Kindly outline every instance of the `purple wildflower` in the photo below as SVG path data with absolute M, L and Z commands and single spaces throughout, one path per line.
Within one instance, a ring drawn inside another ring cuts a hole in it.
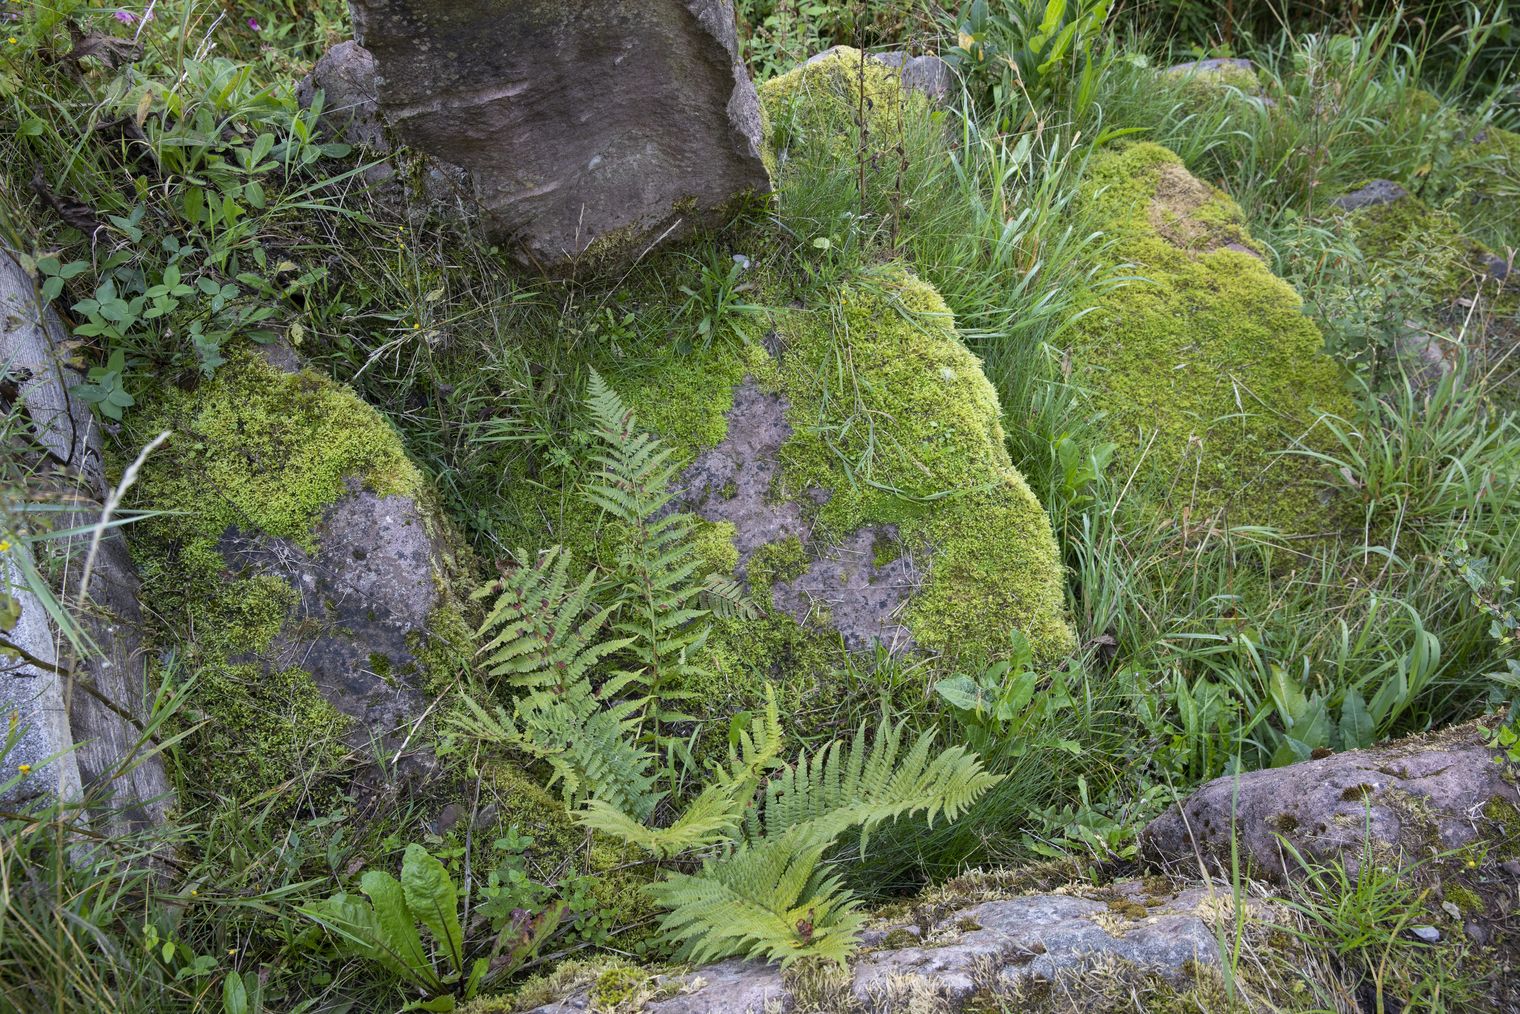
M 257 20 L 251 17 L 247 19 L 247 23 L 250 28 L 255 31 L 261 31 L 261 27 Z
M 129 25 L 136 23 L 138 19 L 136 15 L 128 11 L 119 9 L 113 13 L 113 17 L 120 22 Z

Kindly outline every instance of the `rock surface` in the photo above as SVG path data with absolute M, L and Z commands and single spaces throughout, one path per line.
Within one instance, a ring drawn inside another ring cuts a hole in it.
M 1178 63 L 1167 68 L 1168 73 L 1181 75 L 1192 74 L 1216 74 L 1224 72 L 1243 72 L 1254 76 L 1256 72 L 1255 64 L 1250 59 L 1216 57 Z
M 1439 733 L 1209 782 L 1144 829 L 1139 840 L 1143 856 L 1153 863 L 1196 869 L 1199 860 L 1228 875 L 1233 837 L 1242 858 L 1278 881 L 1301 870 L 1279 841 L 1289 843 L 1309 862 L 1343 861 L 1351 872 L 1357 869 L 1368 841 L 1379 862 L 1402 855 L 1408 862 L 1429 857 L 1432 850 L 1450 850 L 1503 836 L 1494 826 L 1491 807 L 1514 809 L 1519 800 L 1513 767 L 1495 762 L 1496 754 L 1483 743 L 1481 727 L 1468 723 Z
M 369 51 L 351 39 L 333 47 L 320 57 L 310 74 L 300 82 L 297 91 L 298 102 L 304 109 L 312 104 L 318 91 L 323 92 L 323 106 L 319 119 L 323 128 L 348 143 L 382 154 L 391 150 L 379 109 L 376 61 Z
M 389 751 L 402 751 L 429 702 L 415 679 L 393 678 L 396 673 L 415 673 L 418 663 L 410 640 L 425 636 L 430 615 L 439 603 L 440 547 L 416 498 L 402 495 L 378 496 L 350 478 L 347 493 L 326 509 L 312 531 L 317 551 L 309 552 L 293 541 L 229 528 L 217 546 L 231 575 L 275 575 L 297 592 L 285 622 L 267 646 L 232 662 L 253 658 L 269 670 L 305 669 L 330 705 L 355 720 L 348 740 L 357 750 L 377 741 Z M 419 753 L 404 752 L 414 767 L 429 763 Z
M 897 69 L 903 90 L 923 95 L 936 105 L 947 104 L 957 85 L 955 73 L 944 60 L 934 55 L 914 56 L 899 50 L 866 54 L 869 59 L 884 66 Z M 815 55 L 807 61 L 808 65 L 817 65 L 843 55 L 850 59 L 859 59 L 860 51 L 848 47 L 836 46 Z
M 378 93 L 385 116 L 408 143 L 470 172 L 490 235 L 515 247 L 519 261 L 546 271 L 566 273 L 584 262 L 623 263 L 695 225 L 717 223 L 738 196 L 770 189 L 760 154 L 761 126 L 756 92 L 741 64 L 731 0 L 656 0 L 635 4 L 584 0 L 503 4 L 477 0 L 422 4 L 401 0 L 354 0 L 355 33 L 379 64 Z
M 120 528 L 111 528 L 92 546 L 89 532 L 50 542 L 49 549 L 70 559 L 60 591 L 94 646 L 78 658 L 54 657 L 55 635 L 35 598 L 23 596 L 18 638 L 25 637 L 32 655 L 72 670 L 73 687 L 33 666 L 7 670 L 4 704 L 46 718 L 30 743 L 45 756 L 75 746 L 61 777 L 66 796 L 75 785 L 92 791 L 92 797 L 109 804 L 107 826 L 125 826 L 157 820 L 172 801 L 168 780 L 157 758 L 141 759 L 137 750 L 144 705 L 144 665 L 137 577 Z M 16 386 L 30 426 L 31 447 L 18 449 L 36 461 L 38 487 L 71 508 L 57 519 L 56 528 L 64 530 L 95 524 L 107 495 L 100 428 L 88 408 L 70 397 L 68 391 L 83 378 L 61 359 L 67 331 L 52 309 L 40 307 L 34 282 L 11 255 L 0 252 L 0 362 Z M 50 771 L 45 780 L 56 785 L 59 777 Z M 29 780 L 26 791 L 41 783 Z
M 1218 940 L 1205 915 L 1218 905 L 1218 893 L 1201 886 L 1152 898 L 1137 884 L 1119 885 L 1110 902 L 1063 894 L 1032 895 L 986 902 L 953 910 L 925 927 L 881 925 L 869 933 L 874 944 L 856 959 L 847 977 L 829 987 L 827 998 L 808 997 L 807 1009 L 865 1012 L 931 1011 L 949 1014 L 967 1009 L 968 1004 L 1018 995 L 1020 987 L 1112 962 L 1157 974 L 1181 988 L 1193 981 L 1200 969 L 1219 966 Z M 766 1014 L 799 1008 L 797 989 L 776 967 L 730 959 L 662 982 L 661 997 L 647 1001 L 641 1009 L 660 1014 L 695 1014 L 722 1011 L 726 1014 Z M 589 995 L 583 992 L 533 1009 L 528 1014 L 590 1010 Z
M 1388 180 L 1380 179 L 1372 181 L 1356 191 L 1332 199 L 1332 205 L 1343 210 L 1352 210 L 1391 203 L 1407 196 L 1408 192 L 1398 184 Z

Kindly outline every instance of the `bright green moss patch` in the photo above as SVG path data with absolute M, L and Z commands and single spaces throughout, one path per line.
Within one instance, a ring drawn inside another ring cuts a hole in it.
M 218 546 L 229 529 L 287 539 L 314 552 L 313 528 L 323 511 L 358 481 L 378 494 L 422 495 L 422 482 L 386 420 L 349 390 L 309 371 L 284 374 L 254 354 L 242 352 L 195 390 L 161 389 L 131 419 L 124 446 L 138 446 L 166 429 L 172 437 L 148 459 L 130 493 L 129 507 L 163 513 L 134 524 L 131 544 L 144 579 L 144 602 L 185 648 L 183 661 L 203 672 L 193 704 L 208 722 L 193 734 L 200 747 L 190 752 L 202 769 L 187 776 L 194 788 L 257 794 L 300 772 L 319 772 L 345 754 L 337 738 L 348 724 L 299 668 L 270 673 L 248 661 L 268 649 L 287 619 L 298 594 L 283 578 L 267 574 L 236 576 Z M 440 612 L 440 630 L 448 634 L 419 643 L 421 665 L 430 671 L 445 655 L 471 652 L 461 625 L 444 623 Z
M 761 547 L 753 554 L 748 567 L 748 575 L 752 589 L 767 591 L 775 581 L 788 581 L 796 579 L 806 572 L 809 561 L 808 554 L 799 537 L 793 535 Z
M 895 524 L 906 548 L 920 551 L 928 561 L 928 579 L 909 605 L 906 620 L 920 646 L 938 652 L 993 655 L 1005 644 L 1010 627 L 1025 632 L 1041 658 L 1051 659 L 1069 650 L 1072 636 L 1063 614 L 1062 574 L 1049 519 L 1006 453 L 998 397 L 977 360 L 958 339 L 951 314 L 933 288 L 900 268 L 891 265 L 845 285 L 827 303 L 778 319 L 786 353 L 773 382 L 787 398 L 794 436 L 782 450 L 782 494 L 800 497 L 814 487 L 833 493 L 817 513 L 818 533 L 825 539 L 841 537 L 867 524 Z
M 956 334 L 953 317 L 935 290 L 899 266 L 891 265 L 860 275 L 809 306 L 792 305 L 767 282 L 756 288 L 767 308 L 757 314 L 779 359 L 756 341 L 717 343 L 702 351 L 665 350 L 626 373 L 604 363 L 610 381 L 635 407 L 641 423 L 664 439 L 683 468 L 726 437 L 734 386 L 749 375 L 766 390 L 785 396 L 791 436 L 784 444 L 772 498 L 800 502 L 814 525 L 810 546 L 789 539 L 756 555 L 752 578 L 759 587 L 798 576 L 809 558 L 864 526 L 893 524 L 900 536 L 891 553 L 910 552 L 925 562 L 927 577 L 904 616 L 920 648 L 959 655 L 993 655 L 1006 646 L 1010 627 L 1023 631 L 1047 661 L 1068 652 L 1073 639 L 1064 617 L 1063 577 L 1048 517 L 1007 456 L 997 393 Z M 802 629 L 789 621 L 751 633 L 748 627 L 720 632 L 712 641 L 718 682 L 731 690 L 741 671 L 777 673 L 791 656 L 817 654 L 796 643 Z M 592 511 L 578 510 L 555 536 L 603 559 L 614 547 Z M 768 642 L 739 649 L 731 639 Z
M 340 738 L 350 721 L 329 704 L 301 668 L 272 672 L 253 664 L 234 665 L 212 664 L 201 667 L 192 705 L 195 717 L 208 719 L 190 734 L 186 754 L 195 760 L 197 770 L 193 778 L 196 790 L 235 793 L 239 798 L 252 799 L 274 791 L 305 773 L 318 774 L 339 765 L 346 752 Z
M 353 477 L 378 494 L 420 494 L 421 481 L 388 423 L 352 392 L 310 371 L 289 374 L 275 369 L 253 354 L 236 355 L 214 378 L 191 393 L 174 389 L 160 392 L 147 411 L 133 421 L 133 437 L 169 430 L 174 436 L 147 463 L 134 490 L 134 503 L 154 509 L 185 511 L 176 518 L 155 519 L 155 527 L 167 526 L 193 544 L 233 527 L 289 539 L 309 550 L 314 548 L 310 529 L 323 510 L 345 492 L 345 480 Z
M 783 154 L 779 166 L 781 176 L 786 174 L 785 154 L 795 149 L 834 157 L 840 165 L 851 164 L 862 150 L 888 152 L 896 146 L 901 136 L 905 107 L 915 105 L 927 110 L 927 99 L 922 95 L 903 88 L 899 71 L 850 47 L 840 46 L 819 58 L 762 84 L 758 90 L 767 118 L 769 148 Z
M 1154 144 L 1143 143 L 1100 152 L 1092 162 L 1083 197 L 1115 241 L 1112 256 L 1133 265 L 1134 282 L 1096 294 L 1072 333 L 1073 380 L 1088 389 L 1118 447 L 1114 474 L 1125 475 L 1137 468 L 1154 501 L 1179 520 L 1269 526 L 1296 534 L 1324 530 L 1327 513 L 1316 484 L 1316 468 L 1305 456 L 1284 452 L 1320 446 L 1319 412 L 1351 418 L 1352 408 L 1339 367 L 1325 354 L 1319 329 L 1303 314 L 1299 297 L 1255 255 L 1238 206 L 1187 174 L 1174 154 Z

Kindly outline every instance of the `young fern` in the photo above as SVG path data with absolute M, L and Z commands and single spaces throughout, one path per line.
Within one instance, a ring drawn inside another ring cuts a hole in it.
M 730 582 L 713 585 L 697 576 L 703 562 L 695 547 L 696 519 L 689 514 L 668 510 L 677 473 L 670 450 L 652 435 L 639 429 L 635 415 L 595 370 L 589 379 L 588 400 L 595 428 L 606 448 L 592 455 L 602 472 L 584 488 L 584 495 L 622 526 L 624 539 L 618 562 L 618 599 L 614 628 L 629 638 L 653 705 L 656 738 L 662 725 L 690 717 L 663 710 L 664 701 L 686 696 L 680 685 L 702 672 L 696 661 L 711 627 L 702 622 L 709 614 L 703 599 L 729 602 Z
M 724 855 L 707 859 L 696 874 L 672 873 L 648 889 L 653 900 L 667 910 L 660 927 L 671 938 L 682 942 L 682 957 L 698 962 L 707 962 L 738 954 L 778 962 L 784 967 L 806 956 L 843 964 L 855 947 L 864 922 L 859 900 L 843 886 L 838 876 L 826 876 L 820 864 L 829 842 L 798 829 L 757 844 L 743 843 Z
M 477 739 L 509 746 L 548 763 L 552 773 L 549 784 L 559 783 L 566 802 L 571 806 L 593 795 L 644 821 L 650 817 L 663 794 L 654 790 L 655 757 L 635 741 L 641 700 L 606 702 L 595 695 L 584 679 L 561 690 L 535 690 L 517 701 L 514 718 L 499 707 L 491 714 L 467 696 L 463 698 L 468 713 L 454 718 L 452 724 L 459 732 Z
M 485 586 L 471 596 L 476 600 L 499 593 L 478 634 L 489 638 L 480 650 L 482 670 L 489 676 L 504 678 L 513 686 L 535 689 L 547 686 L 565 686 L 585 678 L 597 663 L 628 644 L 628 640 L 596 641 L 613 607 L 590 611 L 593 576 L 589 574 L 576 586 L 569 585 L 570 554 L 557 546 L 542 553 L 534 564 L 514 567 L 498 582 Z M 523 549 L 516 550 L 517 559 L 526 559 L 530 555 Z
M 870 830 L 895 818 L 922 813 L 931 823 L 938 815 L 953 821 L 1001 778 L 984 770 L 979 759 L 959 746 L 934 754 L 934 735 L 926 733 L 904 751 L 905 726 L 884 722 L 872 738 L 863 725 L 848 746 L 836 741 L 809 758 L 806 754 L 760 788 L 759 779 L 773 761 L 768 723 L 707 789 L 670 828 L 650 829 L 604 800 L 589 804 L 578 817 L 583 823 L 665 858 L 684 850 L 720 846 L 696 873 L 674 873 L 648 889 L 654 901 L 669 910 L 661 925 L 691 959 L 703 961 L 740 954 L 788 963 L 808 955 L 842 963 L 856 941 L 861 922 L 855 897 L 822 871 L 823 860 L 844 835 L 859 828 L 862 849 Z

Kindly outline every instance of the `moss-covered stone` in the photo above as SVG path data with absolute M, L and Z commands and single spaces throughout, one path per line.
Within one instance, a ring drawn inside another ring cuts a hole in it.
M 786 154 L 795 149 L 807 149 L 815 155 L 829 155 L 842 167 L 853 163 L 861 154 L 890 153 L 900 141 L 906 107 L 928 110 L 928 98 L 903 86 L 901 71 L 852 47 L 841 46 L 763 84 L 758 89 L 768 131 L 767 140 L 772 155 L 783 153 L 776 175 L 786 175 Z
M 458 673 L 473 651 L 471 632 L 448 595 L 434 594 L 437 605 L 410 630 L 376 600 L 358 602 L 347 571 L 388 548 L 377 531 L 350 533 L 380 541 L 347 547 L 342 561 L 327 560 L 317 536 L 335 503 L 361 495 L 417 505 L 427 501 L 424 485 L 391 426 L 351 391 L 310 371 L 282 372 L 251 351 L 240 351 L 210 380 L 190 391 L 167 387 L 152 392 L 131 418 L 125 446 L 136 446 L 165 430 L 171 438 L 147 460 L 130 492 L 128 506 L 153 513 L 132 528 L 131 544 L 144 580 L 144 600 L 159 624 L 159 641 L 179 647 L 181 667 L 202 673 L 191 703 L 199 725 L 187 753 L 197 770 L 183 772 L 190 790 L 254 797 L 296 777 L 320 776 L 350 752 L 340 738 L 351 731 L 349 720 L 330 702 L 331 683 L 356 679 L 350 668 L 362 669 L 379 684 L 398 688 L 398 681 L 439 686 Z M 328 656 L 331 681 L 314 679 L 323 652 L 292 649 L 291 645 L 324 643 L 346 637 L 343 660 Z M 358 630 L 336 629 L 342 616 L 360 626 L 393 627 L 390 647 Z M 296 574 L 326 574 L 340 591 L 312 590 Z M 425 560 L 416 579 L 428 586 L 441 578 Z M 341 613 L 332 597 L 346 597 Z M 419 542 L 434 545 L 432 532 Z
M 1339 366 L 1324 353 L 1322 337 L 1291 288 L 1269 272 L 1246 228 L 1241 210 L 1223 194 L 1190 176 L 1174 153 L 1150 142 L 1103 150 L 1093 160 L 1082 197 L 1113 240 L 1112 257 L 1130 266 L 1131 283 L 1097 292 L 1072 331 L 1072 380 L 1087 389 L 1117 445 L 1115 475 L 1136 471 L 1164 512 L 1190 524 L 1262 525 L 1296 533 L 1323 531 L 1327 512 L 1316 485 L 1317 467 L 1305 456 L 1284 452 L 1321 447 L 1320 412 L 1351 418 L 1352 407 Z
M 1362 254 L 1369 262 L 1397 267 L 1409 288 L 1430 295 L 1433 304 L 1443 304 L 1473 292 L 1487 249 L 1464 234 L 1461 223 L 1450 213 L 1432 208 L 1415 196 L 1406 196 L 1397 200 L 1360 209 L 1346 216 L 1347 227 Z

